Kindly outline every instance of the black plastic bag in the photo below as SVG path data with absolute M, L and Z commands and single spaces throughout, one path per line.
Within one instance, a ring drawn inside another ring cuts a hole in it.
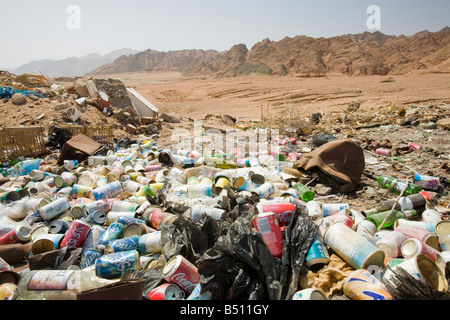
M 303 267 L 309 250 L 313 242 L 319 226 L 315 224 L 309 216 L 298 214 L 298 209 L 296 214 L 294 214 L 285 232 L 283 243 L 283 249 L 281 271 L 280 282 L 283 286 L 283 291 L 281 295 L 282 299 L 286 300 L 290 300 L 295 292 L 297 291 L 299 278 L 300 273 Z

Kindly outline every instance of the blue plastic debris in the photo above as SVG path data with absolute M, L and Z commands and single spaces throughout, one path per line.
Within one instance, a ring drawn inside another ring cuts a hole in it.
M 11 98 L 12 96 L 13 95 L 17 93 L 21 93 L 25 96 L 28 97 L 29 94 L 32 94 L 41 98 L 44 98 L 44 96 L 33 91 L 26 90 L 14 89 L 9 86 L 5 89 L 0 86 L 0 98 Z

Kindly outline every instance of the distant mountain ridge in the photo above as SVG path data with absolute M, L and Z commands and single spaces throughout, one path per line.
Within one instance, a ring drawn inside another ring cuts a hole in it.
M 69 57 L 65 59 L 57 60 L 45 59 L 32 61 L 9 71 L 15 74 L 31 73 L 34 74 L 42 74 L 48 77 L 54 78 L 55 77 L 72 77 L 83 76 L 93 70 L 105 65 L 114 62 L 119 57 L 138 53 L 139 51 L 126 48 L 115 50 L 105 55 L 101 55 L 97 53 L 93 53 L 80 57 Z
M 88 73 L 87 76 L 108 75 L 129 72 L 158 72 L 177 71 L 189 76 L 231 77 L 250 75 L 284 75 L 291 74 L 315 76 L 335 73 L 358 76 L 371 75 L 389 75 L 422 72 L 450 72 L 450 29 L 448 26 L 436 32 L 422 31 L 410 36 L 401 36 L 386 35 L 378 31 L 344 35 L 327 38 L 315 38 L 301 35 L 293 37 L 286 37 L 279 41 L 272 41 L 266 38 L 254 45 L 249 50 L 245 44 L 238 44 L 225 51 L 193 49 L 162 52 L 151 49 L 126 56 L 121 56 L 113 62 L 102 66 Z

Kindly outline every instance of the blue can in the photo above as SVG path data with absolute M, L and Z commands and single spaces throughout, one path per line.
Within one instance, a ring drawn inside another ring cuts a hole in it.
M 120 181 L 115 181 L 101 187 L 98 187 L 92 190 L 92 194 L 93 194 L 96 200 L 108 199 L 109 198 L 114 198 L 124 192 L 124 190 Z
M 126 226 L 127 226 L 132 223 L 144 223 L 145 225 L 145 220 L 132 217 L 126 216 L 119 216 L 118 220 L 117 222 L 122 224 Z
M 119 239 L 124 229 L 124 225 L 120 223 L 116 222 L 114 222 L 109 226 L 100 238 L 98 242 L 98 246 L 105 246 L 111 242 L 111 241 Z
M 87 249 L 89 250 L 84 250 L 81 256 L 81 259 L 80 268 L 83 269 L 87 268 L 95 264 L 96 259 L 97 259 L 103 255 L 101 251 L 99 250 L 91 249 Z
M 97 277 L 105 278 L 109 279 L 118 277 L 124 272 L 128 270 L 139 270 L 140 268 L 139 254 L 137 250 L 131 250 L 127 251 L 123 251 L 104 255 L 96 260 L 95 265 L 95 269 Z
M 140 237 L 137 235 L 133 235 L 128 237 L 111 241 L 105 248 L 104 251 L 105 254 L 110 254 L 116 252 L 133 250 L 137 250 L 138 249 L 139 241 Z

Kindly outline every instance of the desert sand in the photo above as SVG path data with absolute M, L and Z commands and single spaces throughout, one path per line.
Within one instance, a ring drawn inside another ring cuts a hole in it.
M 309 78 L 293 76 L 261 76 L 217 79 L 183 77 L 179 72 L 169 73 L 127 73 L 101 77 L 120 78 L 126 85 L 134 88 L 162 111 L 190 117 L 196 120 L 203 118 L 206 113 L 223 113 L 231 115 L 239 119 L 259 119 L 262 113 L 267 117 L 267 113 L 276 112 L 282 106 L 293 106 L 306 116 L 316 112 L 324 112 L 339 111 L 346 108 L 350 102 L 357 101 L 361 103 L 361 108 L 368 109 L 382 106 L 419 104 L 424 105 L 450 102 L 450 74 L 430 74 L 387 76 L 370 76 L 360 77 L 336 75 L 331 75 L 324 77 Z

